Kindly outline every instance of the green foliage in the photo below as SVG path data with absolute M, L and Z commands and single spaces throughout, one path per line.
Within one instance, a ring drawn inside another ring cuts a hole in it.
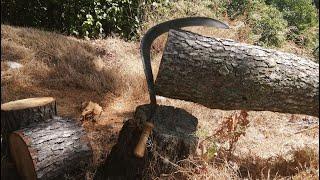
M 228 16 L 232 19 L 234 19 L 241 15 L 244 15 L 247 11 L 251 11 L 250 10 L 251 1 L 249 0 L 231 0 L 227 5 L 227 12 Z
M 114 33 L 118 34 L 127 39 L 132 39 L 137 38 L 147 29 L 157 23 L 174 18 L 189 16 L 205 16 L 220 19 L 226 12 L 230 19 L 244 20 L 251 30 L 251 34 L 250 38 L 257 44 L 268 46 L 275 46 L 279 47 L 285 40 L 293 40 L 296 44 L 305 46 L 314 50 L 318 43 L 318 20 L 316 8 L 311 3 L 312 0 L 204 0 L 200 2 L 195 0 L 70 0 L 66 1 L 62 0 L 29 0 L 25 1 L 7 0 L 1 0 L 2 23 L 8 23 L 14 25 L 39 27 L 44 29 L 57 31 L 82 37 L 87 37 L 91 38 L 102 37 Z
M 259 39 L 258 40 L 262 45 L 267 46 L 273 46 L 280 47 L 285 40 L 286 39 L 285 37 L 287 25 L 287 21 L 283 19 L 283 14 L 277 9 L 275 7 L 266 5 L 264 2 L 260 1 L 255 1 L 252 5 L 251 11 L 249 11 L 248 15 L 248 19 L 249 23 L 252 28 L 254 34 L 258 35 Z
M 296 44 L 314 48 L 317 40 L 317 34 L 313 31 L 309 31 L 315 29 L 319 22 L 316 8 L 312 4 L 312 0 L 267 0 L 267 3 L 276 6 L 279 10 L 283 12 L 284 19 L 288 20 L 289 30 L 287 34 L 287 39 L 293 40 Z
M 206 155 L 208 159 L 213 159 L 217 154 L 219 150 L 219 148 L 216 142 L 212 141 L 214 142 L 211 142 L 210 146 L 208 147 Z
M 283 14 L 279 10 L 272 6 L 267 5 L 263 0 L 232 0 L 227 6 L 227 11 L 228 15 L 232 20 L 240 16 L 244 17 L 246 22 L 252 29 L 253 37 L 259 37 L 254 39 L 259 44 L 266 46 L 275 46 L 279 47 L 284 42 L 285 38 L 285 34 L 287 23 L 283 18 Z
M 213 18 L 217 18 L 221 16 L 227 12 L 227 6 L 228 2 L 225 0 L 205 0 L 207 1 L 203 1 L 207 3 L 206 7 L 209 8 L 210 12 L 211 10 L 213 14 Z
M 160 3 L 154 3 L 154 5 L 149 6 L 145 6 L 145 7 L 149 13 L 148 13 L 146 18 L 148 21 L 155 22 L 162 22 L 167 20 L 189 16 L 197 16 L 216 17 L 221 14 L 224 10 L 223 9 L 225 3 L 224 1 L 216 0 L 202 0 L 200 4 L 199 1 L 195 0 L 174 0 L 176 1 L 170 0 L 164 0 L 159 2 L 162 2 Z
M 140 21 L 139 6 L 140 6 L 139 1 L 131 0 L 93 0 L 89 5 L 81 7 L 79 12 L 75 18 L 80 22 L 77 24 L 71 33 L 78 34 L 78 32 L 81 36 L 92 37 L 103 36 L 112 32 L 117 33 L 126 38 L 130 38 L 134 36 L 139 25 Z
M 288 25 L 297 27 L 299 31 L 305 30 L 306 28 L 313 27 L 318 23 L 318 19 L 316 9 L 312 4 L 312 0 L 266 0 L 267 3 L 276 6 L 279 10 L 283 12 L 284 18 L 288 21 Z
M 117 33 L 126 38 L 131 38 L 135 36 L 143 16 L 143 8 L 141 1 L 131 0 L 70 0 L 66 1 L 62 0 L 30 0 L 26 1 L 4 0 L 2 2 L 1 0 L 2 22 L 7 22 L 14 25 L 39 27 L 51 30 L 54 30 L 70 34 L 88 37 L 96 37 L 103 36 L 112 32 Z M 145 0 L 144 4 L 151 4 L 162 0 Z
M 231 0 L 227 5 L 227 14 L 232 19 L 238 18 L 240 16 L 245 18 L 246 22 L 252 29 L 252 37 L 259 44 L 266 46 L 275 46 L 280 47 L 285 40 L 293 40 L 296 44 L 314 48 L 317 43 L 317 37 L 315 28 L 318 24 L 318 20 L 316 8 L 312 4 L 312 0 Z

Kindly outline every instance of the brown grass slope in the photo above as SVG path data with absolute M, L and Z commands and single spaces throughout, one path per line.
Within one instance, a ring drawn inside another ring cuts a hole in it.
M 58 99 L 58 114 L 78 117 L 81 112 L 79 108 L 82 102 L 91 100 L 102 105 L 104 111 L 100 120 L 95 123 L 85 121 L 83 125 L 86 129 L 95 153 L 95 163 L 87 173 L 88 179 L 92 178 L 96 167 L 105 159 L 117 139 L 118 133 L 126 119 L 131 117 L 136 106 L 148 102 L 147 90 L 144 77 L 143 68 L 139 54 L 139 42 L 126 42 L 116 37 L 109 37 L 103 40 L 85 41 L 49 32 L 28 28 L 14 27 L 6 25 L 1 25 L 1 85 L 4 90 L 3 98 L 4 102 L 23 98 L 39 96 L 52 96 Z M 214 109 L 209 109 L 194 103 L 158 97 L 159 103 L 183 108 L 199 119 L 197 136 L 202 140 L 211 137 L 200 146 L 197 156 L 185 160 L 186 163 L 178 163 L 177 173 L 169 174 L 154 178 L 173 178 L 178 174 L 186 179 L 241 179 L 245 178 L 254 179 L 291 179 L 318 179 L 319 145 L 318 141 L 319 133 L 318 125 L 319 119 L 315 117 L 267 112 L 248 112 L 248 126 L 244 127 L 239 126 L 242 133 L 234 143 L 232 151 L 226 151 L 230 145 L 230 140 L 238 133 L 236 129 L 226 132 L 225 136 L 213 136 L 219 129 L 223 129 L 228 122 L 239 111 L 225 111 Z M 153 66 L 155 74 L 158 66 L 165 37 L 163 36 L 153 45 L 156 52 Z M 214 30 L 206 35 L 213 33 L 220 37 L 237 36 L 234 34 L 228 34 L 222 31 Z M 12 62 L 20 63 L 22 67 L 14 69 L 9 67 Z M 208 32 L 205 28 L 200 32 Z
M 31 28 L 16 27 L 5 25 L 1 25 L 1 72 L 2 102 L 6 102 L 23 98 L 43 96 L 51 96 L 57 98 L 58 114 L 64 116 L 71 116 L 77 118 L 81 115 L 81 105 L 85 102 L 91 101 L 99 103 L 105 110 L 102 115 L 100 121 L 95 124 L 88 122 L 84 122 L 84 127 L 88 130 L 88 135 L 91 140 L 95 155 L 95 165 L 97 165 L 105 156 L 115 142 L 123 120 L 131 115 L 138 101 L 140 104 L 146 95 L 146 87 L 143 74 L 142 64 L 139 55 L 138 43 L 127 43 L 115 37 L 111 37 L 105 40 L 87 41 L 61 35 L 56 33 L 43 31 Z M 23 65 L 19 68 L 9 68 L 12 61 Z
M 109 98 L 122 96 L 122 93 L 130 91 L 130 88 L 139 86 L 143 87 L 140 74 L 134 76 L 135 71 L 142 71 L 141 67 L 142 65 L 138 57 L 138 46 L 133 43 L 125 43 L 117 38 L 110 38 L 101 44 L 98 40 L 95 45 L 89 41 L 81 40 L 53 33 L 30 28 L 18 28 L 5 25 L 1 25 L 1 76 L 2 80 L 1 85 L 4 89 L 4 101 L 8 101 L 35 96 L 47 96 L 51 95 L 58 96 L 58 103 L 66 98 L 70 98 L 69 106 L 74 107 L 81 104 L 80 100 L 93 100 L 103 104 L 105 101 L 104 97 L 107 93 Z M 17 70 L 8 68 L 9 62 L 16 62 L 24 65 Z M 62 114 L 73 115 L 76 109 L 68 109 L 70 112 L 64 111 L 65 107 L 60 109 Z M 125 64 L 122 62 L 131 62 Z M 141 88 L 143 94 L 144 88 Z

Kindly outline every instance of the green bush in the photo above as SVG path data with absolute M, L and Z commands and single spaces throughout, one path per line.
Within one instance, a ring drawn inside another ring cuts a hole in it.
M 314 27 L 317 27 L 319 22 L 316 8 L 312 4 L 312 0 L 267 0 L 267 3 L 276 6 L 279 10 L 283 12 L 284 18 L 288 21 L 289 29 L 287 36 L 287 40 L 293 40 L 296 44 L 314 48 L 317 43 L 317 34 Z
M 248 20 L 251 27 L 252 27 L 253 33 L 259 35 L 259 37 L 258 41 L 265 46 L 273 46 L 280 47 L 282 44 L 286 39 L 286 35 L 287 21 L 283 19 L 283 14 L 277 9 L 275 7 L 266 5 L 264 2 L 260 1 L 261 2 L 257 1 L 252 4 L 251 12 L 250 10 L 248 13 Z
M 227 4 L 227 8 L 226 6 L 228 16 L 233 20 L 239 16 L 243 15 L 248 11 L 250 11 L 251 3 L 251 1 L 249 0 L 232 0 Z
M 283 18 L 283 14 L 276 8 L 272 6 L 268 5 L 262 0 L 232 0 L 227 6 L 227 11 L 228 15 L 232 20 L 240 16 L 244 17 L 245 21 L 252 29 L 252 37 L 259 37 L 253 40 L 258 44 L 266 46 L 275 46 L 279 47 L 285 40 L 285 34 L 287 26 L 287 22 Z
M 117 33 L 126 38 L 131 38 L 135 36 L 143 16 L 143 4 L 146 5 L 161 1 L 162 0 L 146 0 L 142 1 L 132 0 L 67 0 L 29 0 L 27 1 L 1 0 L 1 10 L 2 14 L 1 23 L 9 23 L 13 25 L 28 26 L 38 27 L 50 30 L 54 30 L 74 35 L 90 37 L 96 37 L 103 36 L 112 32 Z
M 72 33 L 80 33 L 81 36 L 93 37 L 102 36 L 106 34 L 110 34 L 112 32 L 119 34 L 126 38 L 133 38 L 136 34 L 136 29 L 138 28 L 140 20 L 139 7 L 140 6 L 139 1 L 131 0 L 95 0 L 89 5 L 81 7 L 80 12 L 76 17 L 79 21 L 78 27 L 74 27 Z
M 288 25 L 297 27 L 299 31 L 302 31 L 310 27 L 315 27 L 318 23 L 317 11 L 314 5 L 312 5 L 312 0 L 266 0 L 267 4 L 271 4 L 278 8 L 279 10 L 283 12 L 284 18 L 288 21 Z

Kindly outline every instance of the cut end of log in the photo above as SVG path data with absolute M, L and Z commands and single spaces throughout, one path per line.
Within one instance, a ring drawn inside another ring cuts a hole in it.
M 26 143 L 24 141 L 22 137 L 17 133 L 11 133 L 9 137 L 9 142 L 10 152 L 14 162 L 15 162 L 17 169 L 17 170 L 21 177 L 22 178 L 26 180 L 32 180 L 36 179 L 36 175 L 35 168 Z
M 39 97 L 37 98 L 31 98 L 14 101 L 9 102 L 2 104 L 1 105 L 1 110 L 4 111 L 20 110 L 21 109 L 32 108 L 42 106 L 50 103 L 56 100 L 52 97 Z
M 11 156 L 17 168 L 18 173 L 21 177 L 21 179 L 30 180 L 64 179 L 63 177 L 71 175 L 83 175 L 85 169 L 91 164 L 92 158 L 92 149 L 90 143 L 87 138 L 86 133 L 80 124 L 73 119 L 63 118 L 59 117 L 57 118 L 51 119 L 31 125 L 22 129 L 12 132 L 9 136 L 9 148 Z

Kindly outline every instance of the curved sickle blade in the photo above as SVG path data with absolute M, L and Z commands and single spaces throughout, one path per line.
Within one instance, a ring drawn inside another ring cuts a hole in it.
M 144 67 L 144 70 L 147 82 L 150 99 L 150 104 L 155 106 L 156 104 L 156 94 L 154 86 L 154 80 L 152 72 L 151 64 L 150 59 L 150 52 L 151 46 L 153 42 L 156 38 L 162 34 L 167 32 L 171 29 L 178 29 L 183 27 L 194 26 L 204 26 L 220 28 L 224 29 L 228 29 L 229 27 L 228 25 L 220 21 L 213 19 L 205 17 L 188 17 L 184 18 L 181 18 L 168 21 L 159 24 L 149 29 L 143 37 L 141 41 L 140 48 L 140 55 L 141 55 Z

